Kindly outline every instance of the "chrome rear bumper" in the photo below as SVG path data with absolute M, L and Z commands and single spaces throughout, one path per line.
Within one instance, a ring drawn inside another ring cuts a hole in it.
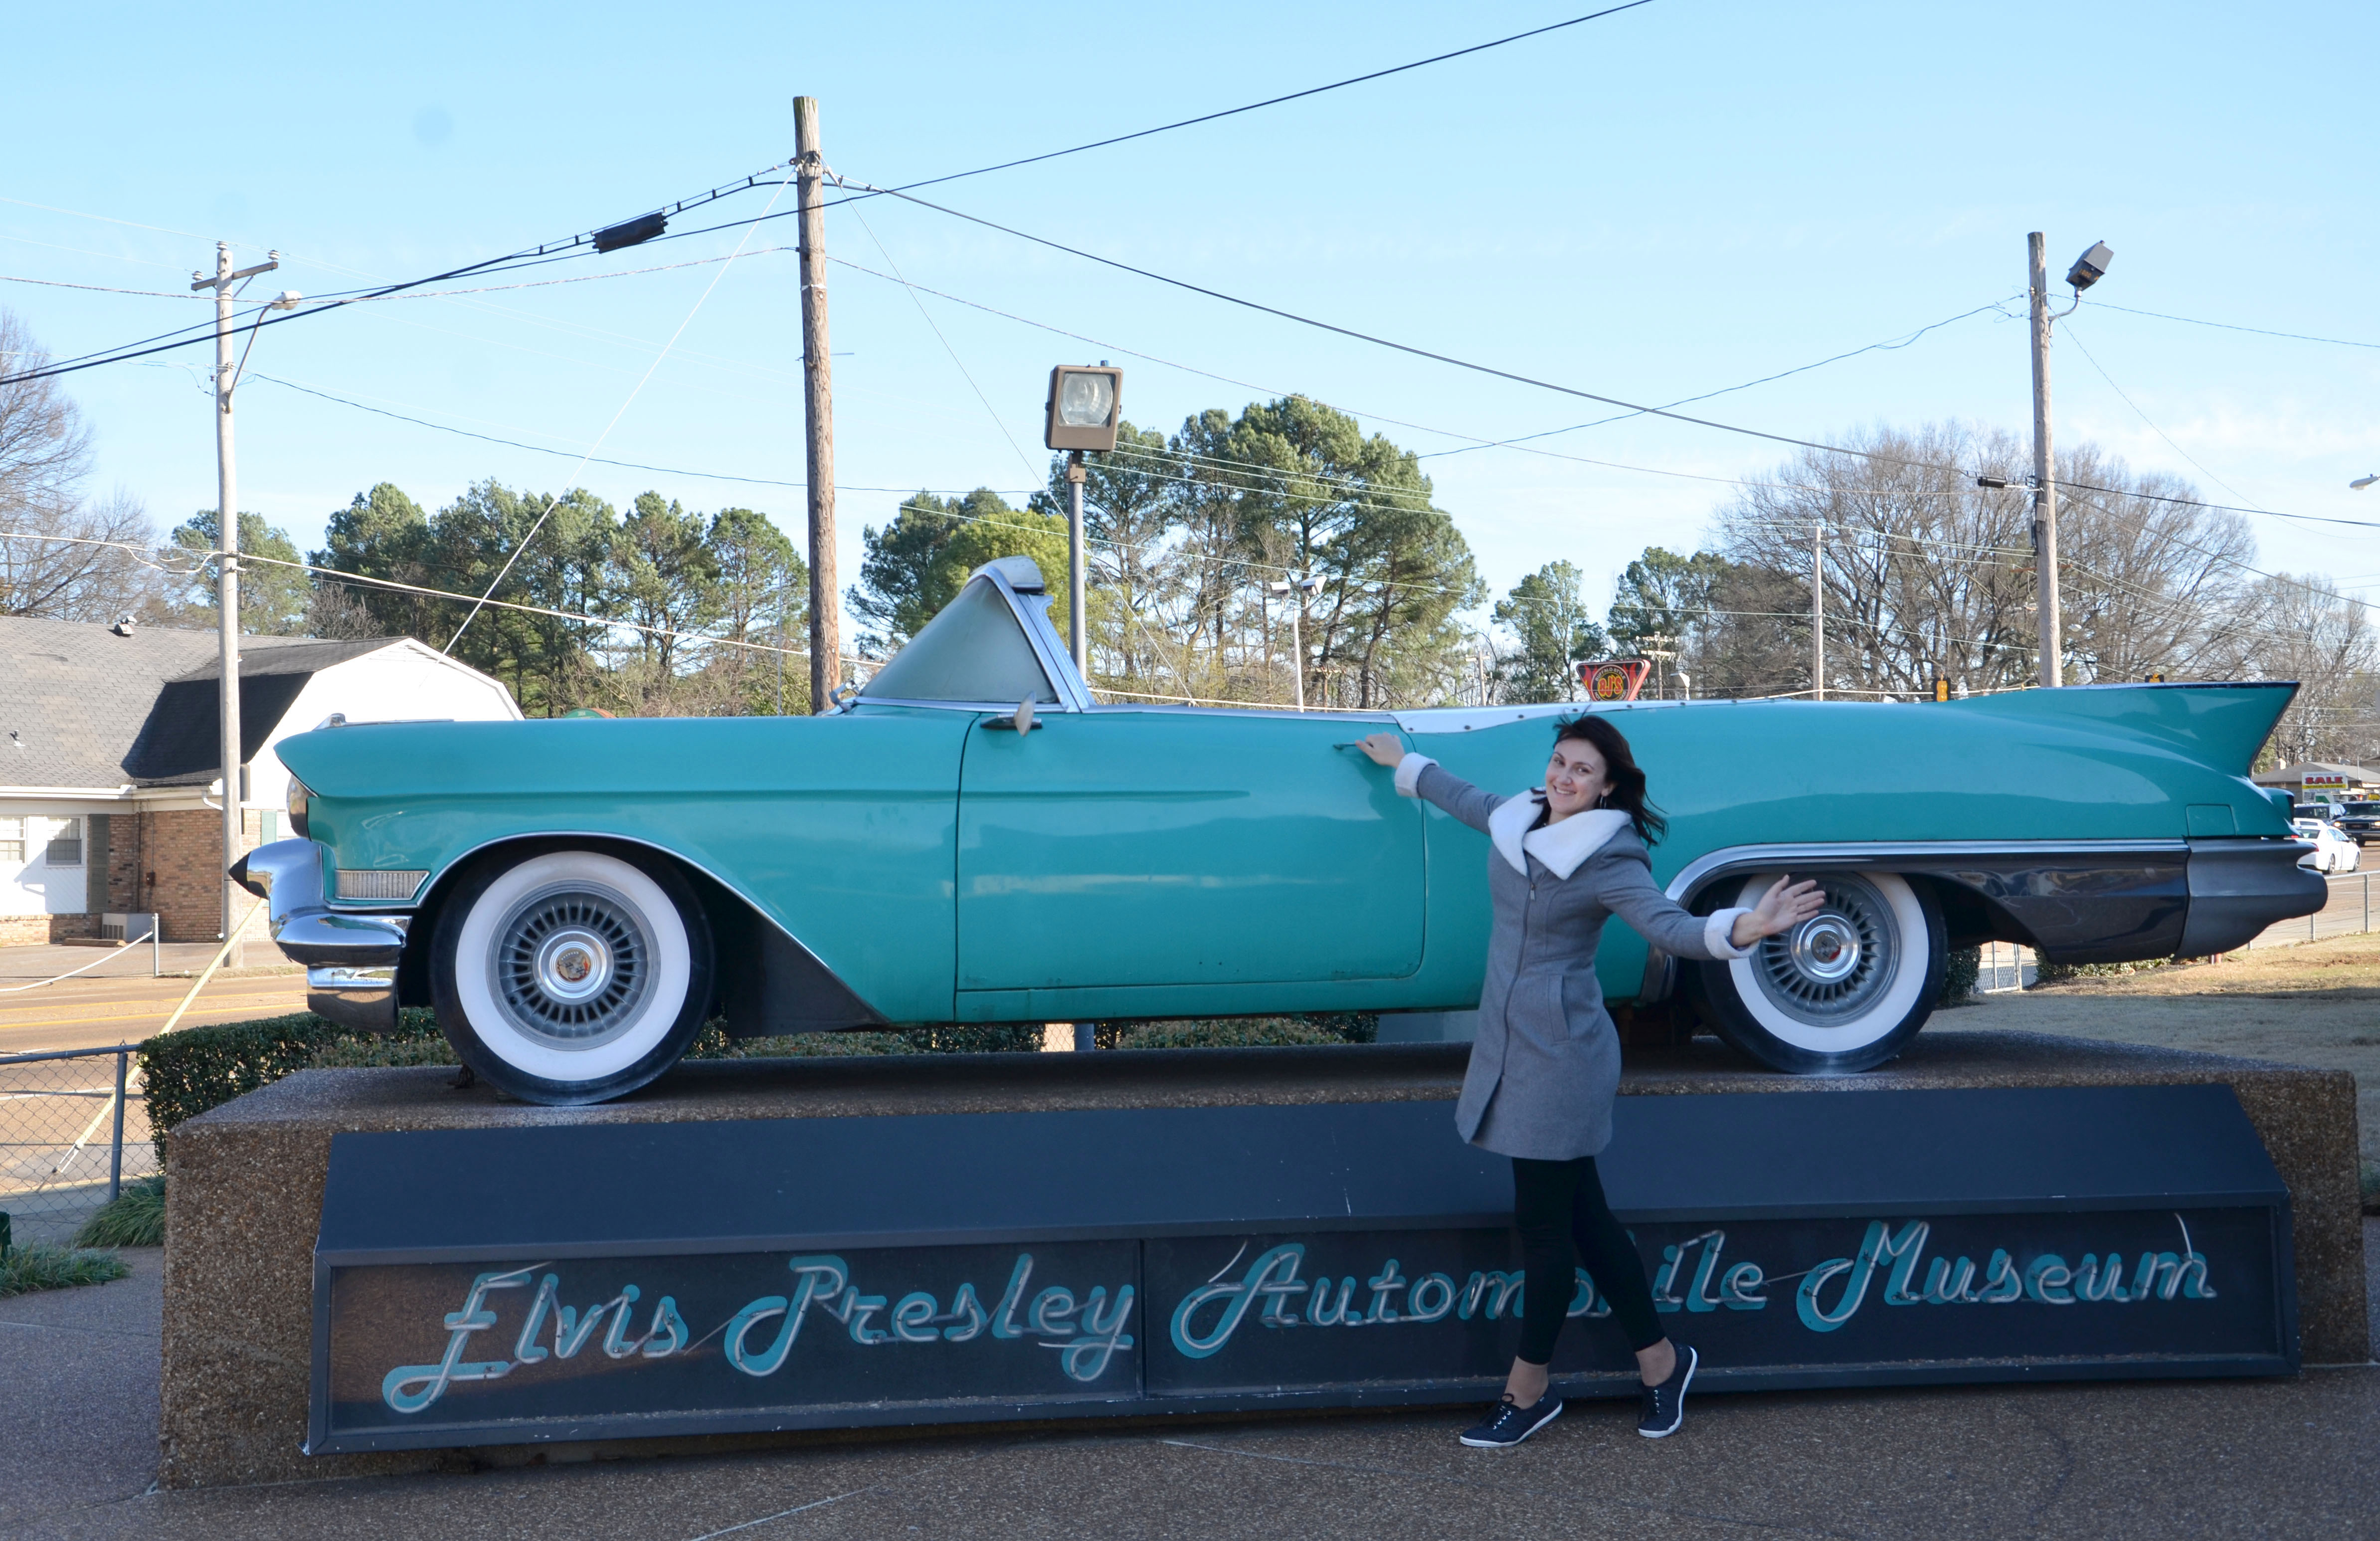
M 412 916 L 382 912 L 364 914 L 333 911 L 324 902 L 325 847 L 309 839 L 287 839 L 259 847 L 230 868 L 233 880 L 265 900 L 271 938 L 291 959 L 308 966 L 309 1009 L 351 1030 L 374 1033 L 393 1031 L 396 1022 L 396 974 Z

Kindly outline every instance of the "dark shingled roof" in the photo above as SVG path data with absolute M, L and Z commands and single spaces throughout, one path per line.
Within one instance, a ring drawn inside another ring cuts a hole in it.
M 216 632 L 137 626 L 128 637 L 93 625 L 0 616 L 0 785 L 114 789 L 128 783 L 156 784 L 207 783 L 220 773 L 216 739 L 218 640 Z M 241 639 L 242 757 L 252 758 L 313 671 L 395 644 L 396 637 L 348 642 L 254 636 Z

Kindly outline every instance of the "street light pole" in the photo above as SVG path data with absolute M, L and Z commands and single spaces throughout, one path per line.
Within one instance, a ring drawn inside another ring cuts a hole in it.
M 236 299 L 235 284 L 279 267 L 277 252 L 262 264 L 234 270 L 229 244 L 219 241 L 214 275 L 193 273 L 192 291 L 212 287 L 215 297 L 215 433 L 218 460 L 219 751 L 222 772 L 222 842 L 221 935 L 233 938 L 237 891 L 227 871 L 242 854 L 245 843 L 240 717 L 237 481 L 233 408 L 237 374 L 232 321 Z M 241 966 L 241 950 L 235 940 L 224 959 L 226 966 Z
M 1295 690 L 1295 709 L 1302 713 L 1306 710 L 1304 675 L 1305 662 L 1302 641 L 1302 618 L 1305 603 L 1322 586 L 1319 578 L 1308 576 L 1267 584 L 1269 593 L 1284 597 L 1289 601 L 1293 633 L 1293 670 Z
M 1065 473 L 1069 502 L 1069 555 L 1068 619 L 1069 649 L 1078 674 L 1087 683 L 1088 679 L 1085 607 L 1085 497 L 1087 474 L 1082 449 L 1069 450 Z
M 2052 318 L 2048 307 L 2044 234 L 2037 232 L 2028 234 L 2029 279 L 2034 446 L 2034 540 L 2037 572 L 2037 682 L 2045 687 L 2062 686 L 2062 648 L 2060 633 L 2057 534 L 2050 406 L 2049 347 Z

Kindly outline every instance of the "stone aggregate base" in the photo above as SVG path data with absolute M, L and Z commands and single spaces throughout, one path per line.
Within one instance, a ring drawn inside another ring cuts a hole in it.
M 313 1249 L 332 1135 L 342 1132 L 1080 1109 L 1228 1106 L 1454 1098 L 1468 1057 L 1467 1044 L 1397 1044 L 1357 1047 L 688 1062 L 632 1098 L 590 1109 L 544 1109 L 505 1101 L 485 1086 L 455 1090 L 450 1069 L 306 1071 L 187 1122 L 172 1135 L 162 1383 L 162 1481 L 170 1487 L 196 1487 L 505 1463 L 504 1449 L 310 1457 L 300 1452 L 307 1425 Z M 1922 1034 L 1894 1064 L 1856 1077 L 1795 1079 L 1753 1069 L 1707 1039 L 1682 1048 L 1630 1050 L 1622 1096 L 1741 1092 L 1851 1096 L 1868 1089 L 2199 1084 L 2231 1085 L 2290 1190 L 2304 1362 L 2310 1365 L 2369 1360 L 2354 1084 L 2348 1073 L 2015 1032 Z

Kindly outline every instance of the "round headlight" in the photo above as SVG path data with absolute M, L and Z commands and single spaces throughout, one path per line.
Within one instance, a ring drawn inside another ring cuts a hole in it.
M 300 781 L 293 775 L 289 783 L 285 799 L 290 828 L 299 838 L 310 838 L 308 819 L 310 790 Z

